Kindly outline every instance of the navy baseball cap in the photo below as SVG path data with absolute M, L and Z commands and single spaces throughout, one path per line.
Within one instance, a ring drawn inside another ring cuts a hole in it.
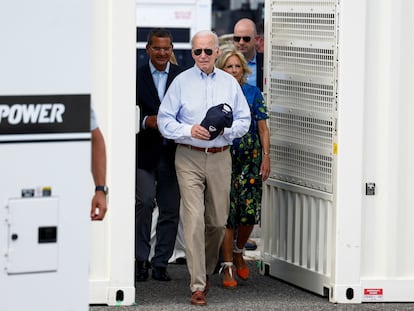
M 233 120 L 232 107 L 225 103 L 224 103 L 211 107 L 207 112 L 205 117 L 202 121 L 200 125 L 207 129 L 210 133 L 210 140 L 214 139 L 222 132 L 225 127 L 231 127 Z

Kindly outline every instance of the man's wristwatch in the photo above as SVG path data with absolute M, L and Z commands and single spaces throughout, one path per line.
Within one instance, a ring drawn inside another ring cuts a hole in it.
M 105 195 L 107 195 L 109 190 L 107 186 L 103 186 L 99 185 L 95 187 L 95 192 L 97 191 L 101 191 L 105 193 Z

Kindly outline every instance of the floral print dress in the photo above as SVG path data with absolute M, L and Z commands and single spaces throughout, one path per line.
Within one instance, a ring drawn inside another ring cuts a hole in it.
M 253 225 L 258 223 L 260 219 L 262 191 L 262 181 L 260 173 L 260 167 L 262 159 L 262 148 L 259 135 L 257 121 L 269 119 L 263 96 L 260 90 L 261 89 L 246 83 L 241 86 L 250 108 L 251 114 L 251 124 L 248 132 L 242 137 L 234 140 L 231 150 L 232 158 L 232 181 L 230 197 L 230 210 L 227 225 L 228 228 L 233 228 L 238 225 Z

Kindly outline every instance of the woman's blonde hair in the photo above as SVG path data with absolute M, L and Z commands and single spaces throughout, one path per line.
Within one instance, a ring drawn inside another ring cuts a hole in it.
M 173 64 L 178 65 L 178 62 L 175 55 L 173 51 L 172 52 L 170 59 L 170 62 Z
M 242 66 L 243 72 L 243 74 L 241 84 L 244 84 L 246 81 L 247 75 L 251 73 L 251 69 L 247 66 L 247 62 L 243 54 L 236 49 L 235 47 L 224 46 L 221 50 L 220 54 L 216 61 L 216 64 L 215 64 L 217 68 L 224 69 L 225 65 L 227 61 L 231 56 L 235 56 L 239 58 Z

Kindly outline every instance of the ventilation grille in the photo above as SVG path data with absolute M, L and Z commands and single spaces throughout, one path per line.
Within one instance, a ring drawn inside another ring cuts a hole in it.
M 277 112 L 272 111 L 270 114 L 270 129 L 274 136 L 292 142 L 302 145 L 311 145 L 318 148 L 329 150 L 332 144 L 333 132 L 333 120 L 324 120 L 324 119 L 306 116 L 302 116 L 289 113 Z
M 335 36 L 335 14 L 331 12 L 323 13 L 312 13 L 290 12 L 274 12 L 272 15 L 272 23 L 275 28 L 274 36 L 277 38 L 287 38 L 291 40 L 322 41 L 322 42 L 331 41 Z
M 332 80 L 333 78 L 336 67 L 334 51 L 331 49 L 322 49 L 286 46 L 280 46 L 276 45 L 271 47 L 273 52 L 271 64 L 272 64 L 271 72 L 287 72 L 292 75 L 297 75 L 312 76 L 313 78 L 326 79 Z
M 296 146 L 292 143 L 291 146 L 283 146 L 283 143 L 271 145 L 271 164 L 273 172 L 273 178 L 283 181 L 314 189 L 331 193 L 332 191 L 332 155 L 324 155 L 317 152 L 300 150 L 300 146 Z
M 290 109 L 305 110 L 308 114 L 317 113 L 322 113 L 327 115 L 331 115 L 336 101 L 336 96 L 332 85 L 312 83 L 308 82 L 277 79 L 272 78 L 270 82 L 271 93 L 270 94 L 271 103 L 276 106 L 283 107 Z
M 331 193 L 333 189 L 334 157 L 333 153 L 336 136 L 337 100 L 337 15 L 336 11 L 337 1 L 273 1 L 271 16 L 270 39 L 271 52 L 268 58 L 270 64 L 268 98 L 268 104 L 270 113 L 271 153 L 271 165 L 272 173 L 271 178 Z

